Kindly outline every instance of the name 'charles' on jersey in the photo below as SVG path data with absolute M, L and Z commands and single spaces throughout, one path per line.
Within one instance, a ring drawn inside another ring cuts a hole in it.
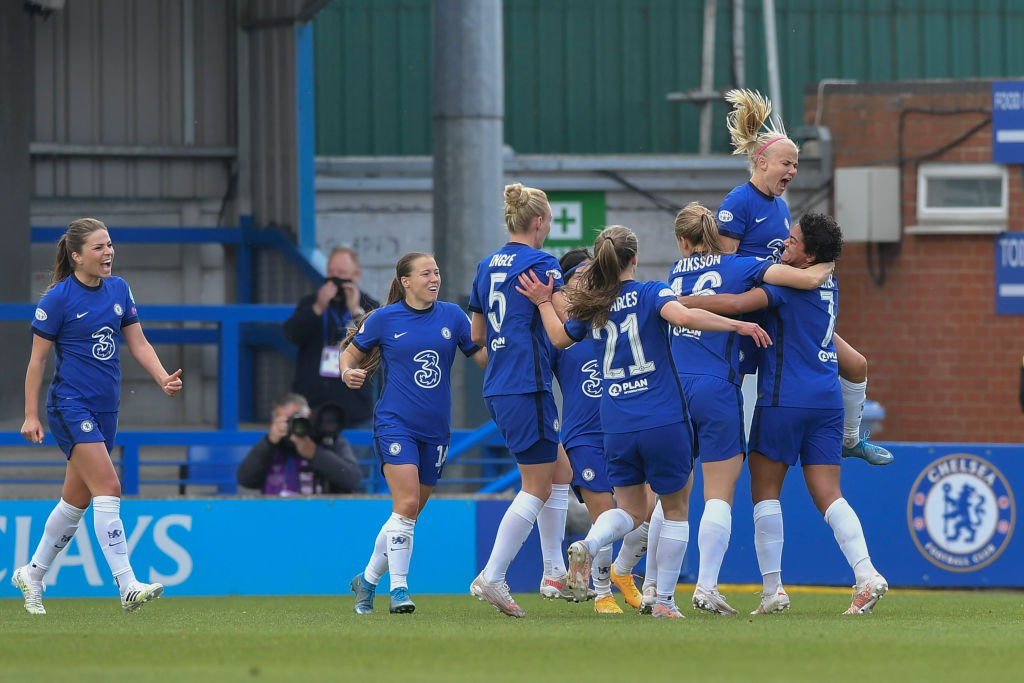
M 675 293 L 663 282 L 639 282 L 630 280 L 622 283 L 619 294 L 611 308 L 607 323 L 601 329 L 592 329 L 590 321 L 566 320 L 565 329 L 570 338 L 579 341 L 591 337 L 603 382 L 603 393 L 601 401 L 601 424 L 605 433 L 626 433 L 668 425 L 688 419 L 685 399 L 679 382 L 670 347 L 670 326 L 660 315 L 661 308 L 676 299 Z
M 484 377 L 483 396 L 526 394 L 542 391 L 551 391 L 552 376 L 547 338 L 536 306 L 525 296 L 516 291 L 519 274 L 532 270 L 543 283 L 553 278 L 556 291 L 562 285 L 562 276 L 558 261 L 551 255 L 520 243 L 511 242 L 479 263 L 468 305 L 471 312 L 483 314 L 486 322 L 488 362 Z

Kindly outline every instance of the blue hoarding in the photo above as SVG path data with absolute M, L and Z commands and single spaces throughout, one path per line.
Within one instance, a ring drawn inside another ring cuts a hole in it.
M 391 512 L 390 500 L 335 497 L 307 499 L 124 500 L 123 515 L 133 566 L 140 580 L 164 582 L 167 596 L 348 594 L 348 580 L 364 568 L 381 525 Z M 894 464 L 877 468 L 855 459 L 842 464 L 842 492 L 859 515 L 874 564 L 894 586 L 973 587 L 1024 587 L 1024 545 L 1015 530 L 1016 496 L 1012 483 L 1024 481 L 1024 445 L 886 443 L 896 456 Z M 409 579 L 412 594 L 467 594 L 470 582 L 486 561 L 508 500 L 441 499 L 429 501 L 416 526 L 415 547 Z M 788 584 L 853 585 L 853 576 L 828 527 L 811 502 L 798 467 L 790 470 L 781 495 L 785 533 L 783 580 Z M 92 530 L 91 512 L 87 514 L 78 533 L 48 572 L 46 597 L 117 597 L 110 574 Z M 20 596 L 9 582 L 12 570 L 28 561 L 55 501 L 0 501 L 0 599 Z M 760 580 L 753 543 L 753 528 L 748 475 L 744 472 L 737 486 L 731 540 L 720 577 L 723 583 L 756 583 Z M 543 569 L 535 530 L 510 568 L 507 581 L 514 592 L 537 591 Z M 681 579 L 695 581 L 698 567 L 697 533 L 703 507 L 702 482 L 698 465 L 690 511 L 690 540 Z
M 993 161 L 997 163 L 1010 164 L 1024 163 L 1024 81 L 997 81 L 992 83 L 992 129 Z
M 994 267 L 996 303 L 996 313 L 1000 315 L 1024 315 L 1024 232 L 1010 232 L 999 235 L 995 241 Z

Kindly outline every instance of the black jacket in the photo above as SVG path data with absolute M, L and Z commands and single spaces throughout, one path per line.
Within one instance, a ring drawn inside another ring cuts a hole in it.
M 331 447 L 318 443 L 314 457 L 307 461 L 314 474 L 314 480 L 320 484 L 324 493 L 351 493 L 359 489 L 362 473 L 351 446 L 343 437 L 338 437 Z M 255 444 L 238 467 L 237 478 L 240 485 L 253 489 L 264 490 L 267 476 L 274 461 L 274 455 L 279 452 L 285 457 L 302 458 L 289 444 L 275 445 L 265 436 Z
M 312 307 L 317 295 L 311 294 L 299 301 L 292 315 L 283 325 L 285 336 L 298 347 L 292 390 L 305 397 L 314 411 L 326 403 L 334 403 L 341 407 L 344 413 L 345 428 L 369 420 L 372 414 L 375 395 L 373 382 L 368 382 L 358 390 L 351 390 L 338 378 L 320 376 L 320 365 L 322 352 L 325 341 L 323 317 L 316 315 Z M 346 331 L 344 325 L 338 325 L 334 316 L 327 314 L 327 344 L 336 345 L 345 338 Z M 360 305 L 366 312 L 381 306 L 378 302 L 361 291 Z M 336 316 L 344 322 L 349 313 L 344 305 L 332 303 Z

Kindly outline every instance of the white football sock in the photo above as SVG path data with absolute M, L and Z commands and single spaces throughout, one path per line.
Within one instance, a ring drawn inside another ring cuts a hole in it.
M 593 584 L 598 599 L 611 595 L 611 588 L 610 575 L 612 552 L 612 545 L 608 544 L 600 548 L 594 557 L 591 571 Z
M 407 578 L 413 549 L 415 520 L 392 512 L 385 528 L 388 566 L 390 574 L 391 591 L 400 588 L 408 588 Z
M 71 540 L 78 528 L 85 509 L 79 509 L 60 499 L 48 517 L 44 527 L 43 535 L 32 557 L 28 570 L 29 578 L 33 581 L 41 581 L 52 562 Z
M 550 496 L 538 514 L 536 522 L 540 538 L 544 567 L 544 575 L 551 577 L 561 577 L 567 573 L 563 556 L 563 545 L 569 499 L 569 484 L 553 484 Z
M 657 549 L 662 525 L 665 520 L 662 506 L 660 498 L 656 503 L 649 525 L 648 538 L 648 546 L 646 558 L 645 575 L 641 590 L 644 590 L 651 586 L 656 586 L 657 578 Z
M 638 527 L 627 534 L 623 539 L 619 553 L 615 559 L 614 566 L 616 574 L 620 576 L 631 575 L 634 568 L 644 556 L 647 551 L 649 528 L 649 522 L 645 521 Z
M 662 524 L 657 550 L 657 590 L 658 602 L 662 604 L 671 604 L 674 600 L 674 595 L 688 543 L 689 527 L 688 521 L 675 521 L 666 519 Z
M 783 522 L 780 500 L 775 499 L 761 501 L 756 504 L 753 511 L 754 525 L 754 544 L 759 566 L 764 582 L 764 593 L 776 593 L 781 587 L 781 560 L 784 541 Z
M 387 534 L 385 530 L 390 520 L 390 517 L 380 529 L 376 538 L 373 551 L 366 567 L 363 573 L 364 580 L 376 587 L 384 573 L 388 571 L 387 542 Z
M 633 530 L 634 524 L 632 516 L 621 508 L 612 508 L 602 513 L 595 521 L 583 542 L 587 546 L 592 558 L 602 546 L 611 544 L 620 539 Z
M 519 491 L 503 516 L 498 528 L 490 556 L 483 572 L 484 580 L 493 583 L 504 581 L 508 567 L 518 553 L 533 527 L 544 501 L 523 491 Z
M 862 526 L 856 513 L 844 498 L 840 497 L 831 504 L 824 513 L 824 518 L 826 522 L 832 529 L 840 548 L 854 572 L 858 584 L 873 576 L 876 572 L 870 560 L 863 532 Z
M 130 565 L 127 549 L 127 541 L 122 521 L 119 514 L 120 498 L 113 496 L 95 496 L 92 501 L 94 516 L 94 531 L 122 596 L 124 595 L 128 587 L 136 578 Z
M 719 499 L 710 499 L 705 504 L 698 531 L 699 563 L 699 570 L 697 584 L 712 591 L 717 589 L 719 575 L 724 556 L 729 544 L 731 532 L 731 507 L 726 501 Z
M 866 392 L 867 380 L 859 383 L 852 382 L 840 377 L 840 383 L 844 409 L 844 431 L 843 442 L 845 446 L 851 447 L 856 445 L 860 440 L 860 430 L 863 411 L 866 399 Z

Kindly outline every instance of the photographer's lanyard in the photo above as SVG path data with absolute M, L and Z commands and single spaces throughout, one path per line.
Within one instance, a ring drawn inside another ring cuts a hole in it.
M 341 346 L 343 339 L 339 339 L 337 344 L 333 345 L 329 344 L 328 327 L 328 314 L 335 321 L 336 329 L 345 330 L 344 320 L 351 320 L 351 315 L 347 310 L 344 318 L 340 317 L 329 305 L 322 315 L 323 345 L 320 367 L 320 376 L 325 377 L 340 378 L 340 360 Z

